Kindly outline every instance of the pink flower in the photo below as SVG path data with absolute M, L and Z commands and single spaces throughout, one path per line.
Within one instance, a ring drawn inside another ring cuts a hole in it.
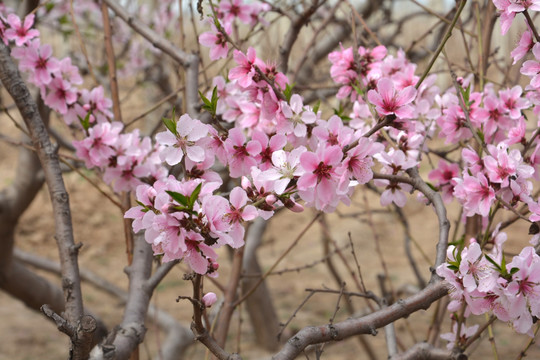
M 287 139 L 284 135 L 280 134 L 275 134 L 269 139 L 266 134 L 258 130 L 254 130 L 252 134 L 252 140 L 257 141 L 261 144 L 262 151 L 260 152 L 259 168 L 264 171 L 272 167 L 272 155 L 277 151 L 282 149 L 287 143 Z
M 455 182 L 453 179 L 459 175 L 460 169 L 458 164 L 450 164 L 443 160 L 440 160 L 437 168 L 433 170 L 428 174 L 428 178 L 433 181 L 436 181 L 436 186 L 438 186 L 442 194 L 443 200 L 446 202 L 450 202 L 453 198 L 453 194 Z
M 202 301 L 206 308 L 207 307 L 211 307 L 217 300 L 217 296 L 215 293 L 211 292 L 208 292 L 210 293 L 206 293 L 202 298 Z
M 448 333 L 441 334 L 440 337 L 448 342 L 447 347 L 448 350 L 453 350 L 456 345 L 455 343 L 457 335 L 459 325 L 459 330 L 460 336 L 458 339 L 460 345 L 465 344 L 469 338 L 476 334 L 476 333 L 480 325 L 474 325 L 470 327 L 466 327 L 463 323 L 457 324 L 459 323 L 455 322 L 452 329 L 452 332 Z
M 307 128 L 306 124 L 312 124 L 317 120 L 317 115 L 309 109 L 304 109 L 302 97 L 297 94 L 293 94 L 290 100 L 290 104 L 282 104 L 282 110 L 284 115 L 287 120 L 278 124 L 278 131 L 287 134 L 293 132 L 296 137 L 305 137 L 307 133 Z
M 233 56 L 238 66 L 234 68 L 229 71 L 229 80 L 237 80 L 238 84 L 243 88 L 249 87 L 253 82 L 253 76 L 255 75 L 256 71 L 253 65 L 258 63 L 255 50 L 251 47 L 249 47 L 245 56 L 241 51 L 235 50 Z
M 27 43 L 33 38 L 39 36 L 39 31 L 35 29 L 30 29 L 33 25 L 34 21 L 34 14 L 27 15 L 24 20 L 24 23 L 21 24 L 21 20 L 17 15 L 13 14 L 9 14 L 7 18 L 7 22 L 10 27 L 5 31 L 4 35 L 7 40 L 15 40 L 16 46 L 20 47 Z
M 156 141 L 165 147 L 160 154 L 161 159 L 171 166 L 181 162 L 184 154 L 195 162 L 202 162 L 205 158 L 205 152 L 203 148 L 197 144 L 197 141 L 205 137 L 208 132 L 208 127 L 197 119 L 193 119 L 187 114 L 183 114 L 176 123 L 176 134 L 171 133 L 169 130 L 156 134 Z
M 239 187 L 235 187 L 230 194 L 230 208 L 226 212 L 224 216 L 232 226 L 230 233 L 233 241 L 230 245 L 234 248 L 241 247 L 244 243 L 244 238 L 245 230 L 242 224 L 245 221 L 249 221 L 255 219 L 258 215 L 257 209 L 252 205 L 246 205 L 248 199 L 245 191 Z
M 440 129 L 439 137 L 445 138 L 445 143 L 456 143 L 462 140 L 466 140 L 472 137 L 472 134 L 466 124 L 466 119 L 462 109 L 459 105 L 453 105 L 448 108 L 443 110 L 443 115 L 437 119 L 437 124 L 439 125 Z
M 46 44 L 41 46 L 31 46 L 26 49 L 25 53 L 25 57 L 21 59 L 20 64 L 21 70 L 29 71 L 33 73 L 31 80 L 38 86 L 50 84 L 52 78 L 51 74 L 55 72 L 59 69 L 59 65 L 58 60 L 52 57 L 52 49 L 50 45 Z M 39 40 L 35 40 L 37 44 L 39 44 Z
M 237 178 L 238 177 L 249 174 L 251 167 L 256 166 L 258 163 L 255 157 L 262 151 L 261 143 L 257 141 L 249 141 L 246 145 L 245 142 L 246 138 L 241 129 L 237 128 L 234 128 L 229 131 L 229 136 L 225 142 L 225 147 L 227 151 L 229 167 L 231 177 Z
M 291 180 L 303 174 L 303 171 L 300 167 L 300 155 L 308 150 L 303 146 L 299 147 L 294 149 L 289 153 L 282 150 L 275 151 L 272 155 L 272 161 L 273 167 L 263 172 L 262 177 L 267 180 L 273 181 L 274 185 L 273 190 L 279 195 L 283 194 Z
M 457 183 L 455 188 L 454 195 L 464 206 L 464 212 L 466 216 L 471 216 L 475 214 L 479 214 L 483 216 L 488 216 L 491 206 L 495 199 L 495 191 L 490 185 L 483 173 L 479 172 L 472 176 L 465 174 L 463 179 L 456 178 L 455 180 Z
M 207 32 L 203 33 L 199 36 L 199 41 L 202 45 L 210 48 L 209 56 L 211 60 L 216 60 L 227 57 L 228 51 L 228 43 L 226 38 L 212 23 L 212 31 Z M 229 35 L 231 31 L 230 25 L 226 24 L 223 30 Z
M 102 86 L 98 86 L 89 91 L 85 89 L 81 90 L 80 102 L 84 104 L 83 109 L 87 112 L 91 113 L 90 121 L 91 123 L 95 121 L 99 123 L 105 122 L 113 118 L 113 113 L 109 110 L 112 106 L 112 100 L 104 96 L 104 90 Z
M 367 138 L 363 137 L 358 140 L 358 145 L 353 148 L 346 153 L 346 157 L 342 164 L 343 172 L 340 181 L 340 190 L 345 191 L 348 186 L 350 178 L 352 177 L 360 184 L 365 184 L 373 178 L 373 173 L 371 169 L 374 163 L 371 156 L 383 150 L 384 146 L 379 143 L 375 143 Z
M 320 121 L 318 126 L 313 129 L 312 134 L 318 138 L 321 143 L 329 146 L 336 145 L 343 147 L 347 145 L 352 142 L 353 138 L 353 131 L 350 127 L 344 126 L 343 122 L 339 116 L 334 115 L 327 121 Z
M 60 78 L 53 78 L 48 87 L 48 93 L 45 97 L 44 101 L 49 107 L 63 115 L 67 113 L 68 110 L 67 105 L 73 104 L 77 99 L 77 94 L 75 90 L 71 88 L 71 86 L 69 82 Z
M 529 101 L 521 96 L 522 92 L 521 86 L 517 85 L 511 89 L 501 90 L 499 93 L 503 105 L 503 109 L 509 113 L 510 118 L 516 120 L 521 116 L 521 110 L 526 109 L 530 106 Z
M 184 254 L 184 261 L 197 273 L 203 275 L 210 271 L 210 272 L 214 271 L 213 264 L 217 259 L 218 256 L 212 248 L 204 243 L 204 239 L 200 234 L 190 231 L 189 231 L 184 239 L 187 249 Z M 174 258 L 169 259 L 173 260 Z
M 524 62 L 520 70 L 521 74 L 523 74 L 531 77 L 531 85 L 535 88 L 539 88 L 540 86 L 540 43 L 536 43 L 533 47 L 533 53 L 536 60 L 529 60 Z
M 399 118 L 405 118 L 407 119 L 412 117 L 414 113 L 414 109 L 410 104 L 414 99 L 416 95 L 416 89 L 410 85 L 399 92 L 396 92 L 392 80 L 388 78 L 381 78 L 377 84 L 377 91 L 371 89 L 368 93 L 368 100 L 375 105 L 378 113 L 383 116 L 394 115 Z
M 305 172 L 298 180 L 297 186 L 300 191 L 300 196 L 308 201 L 315 200 L 317 209 L 323 210 L 334 203 L 336 198 L 336 192 L 339 180 L 340 174 L 336 171 L 338 166 L 342 162 L 343 154 L 341 148 L 335 145 L 327 147 L 320 146 L 316 153 L 308 152 L 304 152 L 300 157 L 300 163 Z
M 522 35 L 516 48 L 512 50 L 511 55 L 513 59 L 513 65 L 517 63 L 517 61 L 521 59 L 532 49 L 534 44 L 531 30 L 527 29 Z
M 236 18 L 240 19 L 244 23 L 249 24 L 251 21 L 251 5 L 244 4 L 242 0 L 222 0 L 219 4 L 218 10 L 220 16 L 226 24 L 231 23 Z

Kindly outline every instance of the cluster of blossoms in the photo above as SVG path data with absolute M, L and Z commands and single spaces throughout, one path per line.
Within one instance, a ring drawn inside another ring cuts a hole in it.
M 474 92 L 472 86 L 463 81 L 462 86 L 469 89 L 465 97 L 467 113 L 465 113 L 454 95 L 442 97 L 443 113 L 447 116 L 437 119 L 442 134 L 450 144 L 465 141 L 473 137 L 476 131 L 485 145 L 481 152 L 468 147 L 461 150 L 463 171 L 457 163 L 439 162 L 439 168 L 430 173 L 430 178 L 441 190 L 446 201 L 456 198 L 462 204 L 465 216 L 481 215 L 485 226 L 496 210 L 503 205 L 516 208 L 520 204 L 526 204 L 531 214 L 529 218 L 531 222 L 540 221 L 540 204 L 532 197 L 533 184 L 531 180 L 539 177 L 538 169 L 540 144 L 537 139 L 537 131 L 530 139 L 526 139 L 526 120 L 522 110 L 531 109 L 534 116 L 540 113 L 539 101 L 540 45 L 533 40 L 533 31 L 528 27 L 511 55 L 515 63 L 531 52 L 535 59 L 525 61 L 519 71 L 532 79 L 524 91 L 520 86 L 495 92 L 489 84 L 480 92 Z M 480 244 L 472 238 L 469 245 L 460 247 L 450 246 L 447 252 L 447 262 L 437 267 L 437 274 L 451 285 L 449 310 L 454 312 L 465 306 L 465 316 L 492 313 L 499 319 L 511 323 L 517 332 L 533 335 L 532 326 L 540 314 L 540 258 L 533 247 L 527 246 L 507 264 L 502 247 L 508 236 L 497 229 Z M 507 32 L 516 14 L 526 11 L 540 11 L 540 1 L 521 1 L 493 0 L 501 15 L 502 34 Z M 466 328 L 460 322 L 461 332 L 467 338 L 476 332 L 476 327 Z M 445 339 L 450 340 L 449 348 L 454 345 L 458 324 L 455 323 L 454 333 L 445 334 Z M 535 235 L 530 242 L 537 246 L 539 236 Z M 491 251 L 486 251 L 486 245 L 492 245 Z
M 360 46 L 356 61 L 352 48 L 343 47 L 329 55 L 331 77 L 340 87 L 337 97 L 353 109 L 348 116 L 339 111 L 326 119 L 316 107 L 304 104 L 301 96 L 294 93 L 288 78 L 272 64 L 261 60 L 254 48 L 233 51 L 234 66 L 226 78 L 214 77 L 214 90 L 204 99 L 216 127 L 186 115 L 164 121 L 168 130 L 156 134 L 155 142 L 136 131 L 126 132 L 123 124 L 114 120 L 111 110 L 112 102 L 105 97 L 103 88 L 81 89 L 82 77 L 69 58 L 55 59 L 51 47 L 40 43 L 38 30 L 33 29 L 34 15 L 22 19 L 10 14 L 0 17 L 0 39 L 14 43 L 13 56 L 19 60 L 19 67 L 39 90 L 45 103 L 62 116 L 67 124 L 84 134 L 84 139 L 74 142 L 78 157 L 90 168 L 98 168 L 116 192 L 136 190 L 137 205 L 124 215 L 133 219 L 134 231 L 144 231 L 146 240 L 165 261 L 182 259 L 198 274 L 217 275 L 217 248 L 225 245 L 237 248 L 244 244 L 244 223 L 259 217 L 268 220 L 281 206 L 299 212 L 307 205 L 326 212 L 333 211 L 341 202 L 349 204 L 355 186 L 372 181 L 382 189 L 381 204 L 404 206 L 413 187 L 399 180 L 407 170 L 418 167 L 428 150 L 427 141 L 439 135 L 449 144 L 465 143 L 474 137 L 481 139 L 482 150 L 465 147 L 458 162 L 445 155 L 428 176 L 447 202 L 455 198 L 462 204 L 465 217 L 479 215 L 487 221 L 500 206 L 528 205 L 531 221 L 540 221 L 540 203 L 532 198 L 532 178 L 539 178 L 540 144 L 535 136 L 527 140 L 525 110 L 540 114 L 540 45 L 534 43 L 532 30 L 526 30 L 512 55 L 515 62 L 532 52 L 535 59 L 526 61 L 520 72 L 532 79 L 525 89 L 518 86 L 496 91 L 491 84 L 476 92 L 469 79 L 459 79 L 460 90 L 439 91 L 433 74 L 419 83 L 415 65 L 407 60 L 402 50 L 391 56 L 383 45 L 370 50 Z M 538 255 L 528 246 L 507 265 L 501 249 L 506 234 L 496 232 L 492 237 L 493 248 L 488 255 L 476 241 L 463 248 L 449 247 L 447 261 L 436 272 L 453 286 L 451 311 L 467 304 L 467 314 L 480 314 L 491 310 L 500 320 L 512 322 L 518 332 L 530 333 L 534 317 L 540 317 Z M 210 31 L 201 35 L 198 41 L 209 48 L 212 60 L 228 56 L 231 31 L 236 20 L 253 28 L 260 22 L 269 5 L 256 2 L 245 4 L 239 0 L 222 0 L 214 9 L 216 15 Z M 503 15 L 503 33 L 516 14 L 526 9 L 537 10 L 537 2 L 494 1 Z M 156 31 L 167 33 L 166 19 L 171 18 L 170 2 L 163 2 L 156 20 Z M 220 163 L 230 178 L 239 180 L 240 184 L 227 192 L 217 169 Z M 170 166 L 182 170 L 182 179 L 168 176 Z M 476 329 L 461 327 L 462 336 L 471 336 Z M 383 132 L 372 132 L 382 121 L 388 125 Z M 130 68 L 144 67 L 144 61 L 137 61 Z M 119 40 L 128 33 L 120 31 L 115 35 Z M 374 175 L 373 166 L 379 166 L 379 175 Z
M 242 24 L 253 27 L 259 24 L 268 25 L 262 16 L 271 8 L 269 4 L 256 1 L 246 3 L 242 0 L 223 0 L 218 3 L 212 11 L 215 11 L 216 17 L 211 25 L 213 31 L 205 32 L 199 36 L 199 41 L 202 45 L 210 48 L 209 56 L 211 60 L 216 60 L 228 57 L 229 47 L 229 42 L 227 38 L 231 35 L 233 26 L 237 20 Z
M 73 65 L 69 57 L 58 59 L 53 56 L 51 46 L 40 42 L 38 30 L 32 28 L 34 21 L 34 14 L 29 15 L 23 20 L 11 13 L 6 16 L 0 16 L 0 37 L 6 44 L 11 41 L 15 46 L 12 50 L 12 56 L 19 61 L 19 69 L 28 75 L 28 81 L 37 87 L 45 104 L 62 116 L 66 124 L 84 130 L 86 137 L 82 140 L 73 142 L 78 157 L 85 162 L 87 168 L 99 168 L 103 173 L 104 180 L 118 192 L 133 190 L 144 181 L 152 181 L 166 177 L 167 173 L 160 160 L 157 147 L 153 145 L 150 138 L 141 136 L 138 129 L 128 132 L 123 132 L 123 124 L 114 121 L 111 111 L 112 101 L 105 96 L 103 88 L 99 86 L 89 90 L 80 87 L 83 81 L 78 68 Z
M 465 314 L 466 318 L 471 314 L 480 315 L 491 311 L 500 320 L 512 323 L 517 332 L 532 335 L 533 317 L 540 318 L 540 258 L 536 253 L 533 247 L 525 247 L 520 254 L 514 257 L 510 263 L 506 263 L 502 249 L 503 244 L 507 238 L 507 234 L 496 231 L 493 235 L 493 249 L 488 253 L 484 253 L 480 245 L 473 239 L 468 247 L 460 249 L 452 245 L 447 250 L 447 263 L 440 265 L 437 269 L 437 274 L 445 279 L 452 287 L 450 294 L 452 300 L 448 307 L 450 311 L 457 312 L 463 305 L 467 305 Z

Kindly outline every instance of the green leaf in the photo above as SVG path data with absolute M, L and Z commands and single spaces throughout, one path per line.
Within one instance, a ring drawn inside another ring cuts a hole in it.
M 218 95 L 217 86 L 213 88 L 211 99 L 208 99 L 203 93 L 199 91 L 199 94 L 203 102 L 202 109 L 207 111 L 208 112 L 214 117 L 216 116 L 217 107 Z
M 440 190 L 438 188 L 429 182 L 426 182 L 426 183 L 432 190 L 436 191 Z
M 168 194 L 176 201 L 180 204 L 186 206 L 184 207 L 189 207 L 189 198 L 184 195 L 177 192 L 171 191 L 166 191 L 167 195 Z
M 510 274 L 512 275 L 519 271 L 519 268 L 515 267 L 513 267 L 512 269 L 511 267 Z
M 293 92 L 292 91 L 295 85 L 294 83 L 292 84 L 286 84 L 286 87 L 283 93 L 285 95 L 287 102 L 290 102 L 290 100 L 292 96 Z
M 313 108 L 313 112 L 316 114 L 318 113 L 321 103 L 321 102 L 319 99 Z
M 199 183 L 192 193 L 189 199 L 189 207 L 191 211 L 201 191 L 202 185 L 202 183 Z
M 91 113 L 91 112 L 89 111 L 86 115 L 84 119 L 79 116 L 78 117 L 79 120 L 82 126 L 85 131 L 89 131 L 88 130 L 90 126 L 90 121 L 89 121 Z
M 502 270 L 501 266 L 494 261 L 491 257 L 486 254 L 485 255 L 486 259 L 492 264 L 494 265 L 496 270 L 500 273 L 502 274 L 503 271 Z
M 358 94 L 362 96 L 364 93 L 364 91 L 356 84 L 352 84 L 352 86 L 357 93 Z
M 483 143 L 485 142 L 485 138 L 484 133 L 480 130 L 478 130 L 477 133 L 480 139 Z
M 454 271 L 458 271 L 459 269 L 459 267 L 455 265 L 447 265 L 448 268 Z
M 58 21 L 60 24 L 61 25 L 69 24 L 70 22 L 70 20 L 67 15 L 65 15 L 61 16 L 58 20 Z
M 467 88 L 467 89 L 460 88 L 460 91 L 463 98 L 465 104 L 468 106 L 470 105 L 469 102 L 471 87 L 470 83 L 469 85 Z
M 212 94 L 211 102 L 213 107 L 213 109 L 215 109 L 217 108 L 218 96 L 218 90 L 216 85 L 213 89 Z

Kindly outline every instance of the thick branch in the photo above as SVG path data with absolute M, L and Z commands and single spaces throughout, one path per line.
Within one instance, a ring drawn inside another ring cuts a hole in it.
M 144 239 L 144 233 L 138 233 L 135 237 L 133 260 L 132 264 L 126 269 L 129 277 L 129 294 L 124 311 L 124 316 L 118 332 L 113 342 L 115 359 L 119 360 L 128 359 L 131 353 L 143 340 L 146 332 L 145 321 L 148 308 L 152 292 L 145 284 L 151 274 L 152 264 L 152 250 L 150 246 Z
M 32 138 L 32 142 L 37 151 L 45 176 L 53 206 L 56 231 L 56 239 L 60 255 L 60 259 L 62 266 L 62 281 L 66 302 L 65 317 L 73 327 L 83 314 L 82 298 L 77 260 L 77 248 L 74 242 L 69 203 L 69 198 L 63 182 L 61 169 L 56 151 L 49 139 L 45 125 L 40 116 L 36 105 L 11 58 L 9 48 L 1 42 L 0 47 L 0 79 L 14 100 L 19 109 Z
M 348 319 L 344 321 L 330 325 L 314 326 L 306 327 L 301 330 L 294 336 L 290 338 L 282 350 L 273 357 L 274 360 L 294 359 L 309 345 L 325 342 L 342 340 L 355 335 L 362 334 L 376 334 L 378 329 L 399 319 L 407 316 L 419 310 L 428 308 L 435 301 L 447 294 L 448 289 L 446 284 L 439 280 L 435 281 L 422 290 L 418 293 L 404 300 L 400 300 L 388 307 L 360 318 Z

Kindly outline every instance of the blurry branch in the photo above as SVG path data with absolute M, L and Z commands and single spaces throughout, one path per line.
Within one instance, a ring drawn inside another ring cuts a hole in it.
M 279 323 L 276 311 L 269 288 L 264 281 L 246 301 L 246 308 L 249 315 L 252 327 L 258 344 L 269 351 L 274 351 L 278 349 L 278 343 L 277 335 L 279 331 Z M 243 261 L 243 271 L 241 283 L 242 293 L 246 292 L 254 286 L 258 278 L 245 276 L 247 274 L 261 274 L 262 270 L 257 257 L 257 251 L 262 242 L 262 238 L 267 226 L 267 222 L 259 217 L 249 227 L 247 231 Z
M 168 40 L 161 36 L 141 21 L 128 13 L 125 9 L 114 0 L 102 0 L 111 10 L 135 31 L 145 38 L 155 47 L 161 50 L 183 66 L 186 71 L 186 106 L 188 114 L 193 117 L 196 117 L 198 113 L 197 109 L 198 101 L 198 83 L 199 57 L 195 54 L 189 54 L 178 48 Z
M 57 141 L 58 145 L 62 147 L 71 152 L 75 152 L 76 150 L 73 146 L 70 141 L 64 138 L 55 128 L 49 126 L 48 131 L 53 138 Z
M 88 68 L 88 72 L 92 78 L 93 82 L 95 86 L 99 85 L 99 81 L 98 81 L 89 58 L 85 43 L 82 38 L 79 28 L 77 24 L 74 8 L 74 0 L 69 0 L 70 5 L 69 10 L 70 15 L 75 34 L 79 42 L 81 50 L 83 54 L 86 61 L 86 64 Z
M 389 360 L 466 360 L 467 356 L 463 354 L 453 353 L 451 351 L 437 348 L 425 342 L 421 342 L 414 345 L 405 352 L 401 354 L 397 354 L 393 356 L 389 357 Z
M 236 306 L 236 302 L 241 273 L 242 273 L 243 259 L 243 255 L 246 247 L 241 247 L 234 250 L 233 257 L 232 268 L 229 277 L 229 281 L 226 287 L 224 302 L 219 313 L 216 325 L 214 329 L 213 336 L 215 339 L 218 346 L 224 349 L 226 341 L 231 319 Z
M 187 348 L 193 344 L 193 336 L 190 330 L 177 321 L 173 316 L 150 303 L 148 310 L 148 318 L 154 323 L 167 332 L 167 337 L 160 350 L 160 355 L 159 360 L 171 360 L 175 359 L 182 354 Z M 114 284 L 87 269 L 80 269 L 80 275 L 82 280 L 87 282 L 99 289 L 119 299 L 123 303 L 127 302 L 128 298 L 128 293 Z M 22 263 L 56 274 L 61 274 L 60 265 L 53 261 L 15 248 L 13 257 Z M 170 262 L 168 266 L 163 265 L 158 268 L 147 282 L 147 286 L 150 286 L 167 271 L 178 262 Z
M 449 38 L 451 37 L 453 28 L 456 26 L 456 23 L 460 16 L 462 11 L 466 4 L 466 0 L 460 0 L 456 13 L 452 21 L 449 25 L 442 40 L 436 50 L 431 59 L 424 72 L 416 84 L 414 88 L 418 89 L 420 85 L 425 79 L 431 70 L 432 67 L 442 51 L 443 51 L 445 45 Z
M 3 84 L 14 100 L 21 114 L 28 129 L 41 164 L 52 201 L 56 232 L 56 240 L 62 266 L 62 283 L 66 304 L 64 315 L 69 325 L 75 327 L 83 315 L 83 307 L 78 266 L 78 250 L 80 246 L 74 243 L 69 202 L 69 197 L 65 188 L 56 148 L 52 145 L 37 106 L 11 58 L 9 49 L 3 42 L 0 46 L 0 78 Z M 82 359 L 88 355 L 84 353 L 86 346 L 71 338 L 72 352 Z
M 297 39 L 299 34 L 302 27 L 308 23 L 311 17 L 317 10 L 325 1 L 323 0 L 312 0 L 311 6 L 305 9 L 303 13 L 297 16 L 289 16 L 291 23 L 284 40 L 279 50 L 280 54 L 280 64 L 279 69 L 282 73 L 286 74 L 288 70 L 288 63 L 290 54 L 293 46 Z
M 304 49 L 311 49 L 314 45 L 317 38 L 320 32 L 326 28 L 330 22 L 334 19 L 336 11 L 343 1 L 344 0 L 338 0 L 334 6 L 327 12 L 326 16 L 321 23 L 314 33 L 310 41 Z M 304 63 L 308 58 L 309 51 L 303 51 L 302 54 L 303 54 L 299 61 L 298 61 L 292 78 L 294 83 L 296 79 L 301 68 Z
M 119 326 L 114 339 L 110 344 L 102 344 L 92 352 L 92 359 L 98 359 L 102 357 L 120 360 L 128 359 L 130 355 L 143 340 L 146 331 L 145 322 L 146 315 L 152 293 L 145 285 L 151 274 L 152 264 L 152 250 L 150 246 L 144 239 L 144 233 L 137 233 L 135 237 L 133 257 L 133 263 L 125 270 L 129 278 L 129 287 L 127 299 L 122 322 Z
M 121 113 L 119 93 L 116 70 L 116 62 L 113 44 L 112 41 L 111 27 L 107 5 L 103 2 L 101 2 L 101 9 L 103 21 L 104 37 L 104 41 L 107 60 L 108 71 L 111 95 L 113 106 L 114 117 L 116 121 L 123 122 Z
M 422 288 L 426 286 L 426 282 L 418 268 L 418 265 L 412 254 L 410 244 L 412 240 L 412 236 L 410 231 L 410 227 L 406 217 L 402 209 L 398 206 L 394 204 L 394 209 L 400 222 L 401 222 L 404 228 L 404 240 L 405 252 L 410 265 L 417 279 L 419 288 Z

